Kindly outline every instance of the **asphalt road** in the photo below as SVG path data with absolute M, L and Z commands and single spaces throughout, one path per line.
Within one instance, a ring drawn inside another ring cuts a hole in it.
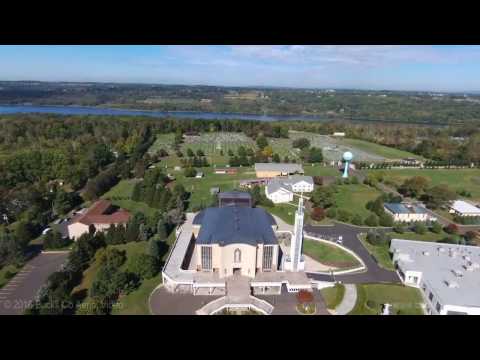
M 28 262 L 18 274 L 7 283 L 4 287 L 0 289 L 0 315 L 21 315 L 30 304 L 35 297 L 38 291 L 52 273 L 58 270 L 67 258 L 69 252 L 47 253 L 41 253 Z
M 317 226 L 305 225 L 304 231 L 318 237 L 329 238 L 337 238 L 342 235 L 343 239 L 342 245 L 356 253 L 363 261 L 368 269 L 365 272 L 352 274 L 348 274 L 335 276 L 306 273 L 311 279 L 322 281 L 341 281 L 348 284 L 363 283 L 380 283 L 384 282 L 393 283 L 401 282 L 396 272 L 385 270 L 379 266 L 374 258 L 363 245 L 356 235 L 367 232 L 370 229 L 366 227 L 356 227 L 338 223 L 333 226 Z M 387 229 L 382 230 L 387 232 Z

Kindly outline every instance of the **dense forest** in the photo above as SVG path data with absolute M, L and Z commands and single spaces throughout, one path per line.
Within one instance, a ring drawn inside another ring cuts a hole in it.
M 422 92 L 338 90 L 322 90 L 271 88 L 243 88 L 208 86 L 162 85 L 130 84 L 19 82 L 0 82 L 0 104 L 69 105 L 114 107 L 168 111 L 200 111 L 230 113 L 279 115 L 315 115 L 326 119 L 355 120 L 438 124 L 461 124 L 480 120 L 480 95 L 472 94 L 438 94 Z

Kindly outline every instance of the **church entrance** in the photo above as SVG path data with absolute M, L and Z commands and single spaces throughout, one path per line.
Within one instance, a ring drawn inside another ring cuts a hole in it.
M 233 268 L 233 275 L 236 276 L 240 276 L 242 275 L 241 270 L 241 268 Z

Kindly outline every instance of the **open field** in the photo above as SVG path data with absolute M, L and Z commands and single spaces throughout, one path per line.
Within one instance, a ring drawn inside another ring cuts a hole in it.
M 336 161 L 340 160 L 343 153 L 350 150 L 354 155 L 354 161 L 377 162 L 382 162 L 386 160 L 397 160 L 408 157 L 422 158 L 411 153 L 393 148 L 377 144 L 362 140 L 341 138 L 337 138 L 330 136 L 304 132 L 290 131 L 289 133 L 291 141 L 292 141 L 298 138 L 306 138 L 310 141 L 311 145 L 323 149 L 324 158 L 328 161 Z
M 150 207 L 146 204 L 142 202 L 136 202 L 130 199 L 136 182 L 139 182 L 135 179 L 129 180 L 122 180 L 115 186 L 101 197 L 105 199 L 110 199 L 114 205 L 125 209 L 133 213 L 137 212 L 141 212 L 148 216 L 154 215 L 158 211 L 155 209 Z
M 423 312 L 420 306 L 423 301 L 419 290 L 411 287 L 406 287 L 402 285 L 390 284 L 359 284 L 357 287 L 357 301 L 355 307 L 348 315 L 378 315 L 381 311 L 381 305 L 387 303 L 391 304 L 393 313 L 405 315 L 422 315 Z
M 378 155 L 390 160 L 400 160 L 404 158 L 415 158 L 420 160 L 424 160 L 424 158 L 409 152 L 386 146 L 358 139 L 353 139 L 345 138 L 340 140 L 339 138 L 338 143 L 347 145 L 365 152 Z
M 373 188 L 366 185 L 360 184 L 351 184 L 349 185 L 345 185 L 337 186 L 338 191 L 335 196 L 336 205 L 338 209 L 344 209 L 348 211 L 353 214 L 359 214 L 363 220 L 371 214 L 371 212 L 365 208 L 368 201 L 374 200 L 382 194 L 379 191 Z
M 329 245 L 325 243 L 313 240 L 304 239 L 303 246 L 303 251 L 306 255 L 323 264 L 340 268 L 350 268 L 355 267 L 360 265 L 356 259 L 351 255 L 343 250 L 335 246 Z
M 342 284 L 336 284 L 335 286 L 321 289 L 320 291 L 328 309 L 335 309 L 342 301 L 344 296 L 345 290 L 345 286 Z
M 480 199 L 480 169 L 391 169 L 393 170 L 383 171 L 386 180 L 390 181 L 398 185 L 402 184 L 406 179 L 415 176 L 422 176 L 429 179 L 431 185 L 438 185 L 443 184 L 455 191 L 461 190 L 465 190 L 471 193 L 473 199 L 479 201 Z M 368 170 L 374 174 L 375 170 Z

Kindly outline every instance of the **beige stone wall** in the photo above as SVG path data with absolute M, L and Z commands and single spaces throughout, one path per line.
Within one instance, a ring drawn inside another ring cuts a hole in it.
M 221 278 L 225 277 L 232 276 L 234 268 L 241 268 L 241 275 L 254 278 L 257 270 L 262 271 L 263 251 L 263 246 L 261 243 L 258 247 L 245 244 L 233 244 L 222 247 L 216 244 L 211 246 L 212 248 L 212 268 L 217 270 Z M 201 252 L 200 247 L 203 245 L 196 245 L 194 254 L 196 261 L 196 269 L 201 270 Z M 278 245 L 275 245 L 273 250 L 272 271 L 274 271 L 277 267 L 278 249 Z M 241 261 L 235 264 L 234 257 L 236 249 L 239 249 L 241 253 Z
M 256 171 L 256 176 L 259 178 L 271 178 L 279 176 L 281 176 L 281 172 L 279 171 Z
M 89 226 L 81 223 L 75 223 L 68 225 L 68 229 L 69 237 L 74 240 L 78 239 L 79 237 L 85 233 L 88 233 L 89 229 Z

